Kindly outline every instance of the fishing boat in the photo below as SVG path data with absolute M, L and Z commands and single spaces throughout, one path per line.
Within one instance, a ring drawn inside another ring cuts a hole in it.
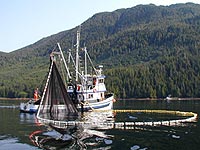
M 169 95 L 163 100 L 169 101 L 174 100 L 180 100 L 180 98 L 176 97 L 171 97 L 173 96 Z
M 28 102 L 24 103 L 20 103 L 20 112 L 27 113 L 36 113 L 38 109 L 40 102 L 40 100 L 35 101 L 34 99 L 30 99 Z
M 103 65 L 101 65 L 95 68 L 85 46 L 80 52 L 84 52 L 84 64 L 81 64 L 81 61 L 79 53 L 80 49 L 79 47 L 80 39 L 80 33 L 81 32 L 77 31 L 77 40 L 76 47 L 74 55 L 70 49 L 68 52 L 68 62 L 65 58 L 63 52 L 59 43 L 57 43 L 56 47 L 52 51 L 50 55 L 50 63 L 49 72 L 43 94 L 42 96 L 38 114 L 37 115 L 40 119 L 39 114 L 49 114 L 46 112 L 50 112 L 49 116 L 43 116 L 43 118 L 50 117 L 52 120 L 52 112 L 56 112 L 56 118 L 55 113 L 53 118 L 55 121 L 55 118 L 59 120 L 62 113 L 77 113 L 77 111 L 81 111 L 81 112 L 85 111 L 102 110 L 112 110 L 113 106 L 113 102 L 115 101 L 113 93 L 108 93 L 104 82 L 105 80 L 105 76 L 102 72 Z M 91 70 L 90 74 L 88 70 Z M 90 69 L 87 67 L 90 66 Z
M 33 98 L 28 101 L 29 102 L 23 103 L 25 102 L 21 103 L 20 104 L 20 112 L 29 113 L 36 113 L 38 109 L 40 102 L 40 97 L 38 89 L 39 88 L 35 89 L 34 93 Z
M 102 73 L 103 66 L 99 64 L 98 68 L 95 68 L 85 46 L 82 50 L 84 53 L 84 59 L 83 66 L 81 66 L 81 60 L 79 54 L 80 33 L 78 29 L 77 33 L 76 54 L 76 59 L 74 60 L 72 56 L 73 56 L 69 50 L 69 58 L 72 58 L 71 62 L 75 62 L 73 65 L 76 67 L 74 68 L 75 74 L 75 86 L 74 86 L 76 90 L 75 93 L 78 100 L 78 108 L 80 109 L 82 108 L 87 111 L 88 110 L 98 109 L 105 110 L 109 110 L 113 108 L 113 102 L 115 101 L 113 93 L 105 93 L 107 92 L 106 87 L 104 81 L 105 81 L 105 77 Z M 67 88 L 68 94 L 69 92 L 70 97 L 73 97 L 74 93 L 73 83 L 69 83 Z M 91 73 L 88 73 L 88 65 L 89 63 L 92 69 Z M 71 74 L 68 74 L 68 76 L 71 80 Z M 81 70 L 81 67 L 85 69 Z M 60 47 L 60 51 L 61 53 L 61 49 Z

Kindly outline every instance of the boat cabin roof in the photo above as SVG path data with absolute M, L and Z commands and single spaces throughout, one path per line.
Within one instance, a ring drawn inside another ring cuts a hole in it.
M 103 79 L 107 76 L 103 75 L 91 75 L 87 74 L 89 75 L 85 75 L 85 77 L 93 79 L 94 78 L 96 78 L 101 79 L 99 78 Z

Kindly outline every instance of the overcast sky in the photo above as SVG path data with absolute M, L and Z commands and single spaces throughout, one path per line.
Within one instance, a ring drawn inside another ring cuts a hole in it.
M 168 5 L 172 4 L 181 3 L 191 2 L 200 4 L 199 0 L 143 0 L 0 0 L 0 18 L 1 22 L 0 27 L 0 51 L 6 52 L 10 52 L 18 49 L 33 43 L 43 38 L 59 32 L 73 28 L 79 25 L 85 21 L 96 13 L 108 11 L 113 11 L 117 9 L 124 8 L 129 8 L 135 6 L 139 4 L 149 4 L 151 3 L 157 5 Z

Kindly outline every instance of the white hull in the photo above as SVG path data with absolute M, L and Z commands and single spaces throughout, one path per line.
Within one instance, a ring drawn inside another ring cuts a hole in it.
M 93 110 L 111 110 L 113 109 L 113 105 L 114 97 L 112 96 L 104 100 L 98 102 L 92 103 L 87 102 L 87 100 L 84 104 L 83 102 L 83 107 L 84 111 Z M 79 103 L 78 108 L 79 109 L 81 109 L 81 105 Z
M 21 103 L 20 106 L 20 110 L 21 112 L 32 113 L 36 113 L 38 109 L 39 105 L 36 105 L 32 103 L 28 104 L 30 103 Z
M 111 96 L 106 99 L 102 101 L 93 103 L 87 103 L 89 102 L 84 103 L 83 108 L 84 111 L 95 110 L 112 110 L 113 108 L 113 104 L 114 98 L 115 97 Z M 36 113 L 39 107 L 39 105 L 36 105 L 32 102 L 29 102 L 25 103 L 20 103 L 20 110 L 21 112 L 32 113 Z M 79 110 L 81 110 L 81 104 L 79 104 L 78 107 Z

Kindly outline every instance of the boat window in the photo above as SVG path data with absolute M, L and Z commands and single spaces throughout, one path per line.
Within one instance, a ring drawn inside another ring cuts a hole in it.
M 88 81 L 88 85 L 92 85 L 92 81 Z
M 68 89 L 71 90 L 74 88 L 72 86 L 68 86 Z
M 89 98 L 93 98 L 93 94 L 89 94 Z
M 93 83 L 93 78 L 88 77 L 87 79 L 87 83 L 88 85 L 92 85 Z
M 99 79 L 99 83 L 104 83 L 104 79 Z
M 88 85 L 88 90 L 91 90 L 92 89 L 92 85 Z

